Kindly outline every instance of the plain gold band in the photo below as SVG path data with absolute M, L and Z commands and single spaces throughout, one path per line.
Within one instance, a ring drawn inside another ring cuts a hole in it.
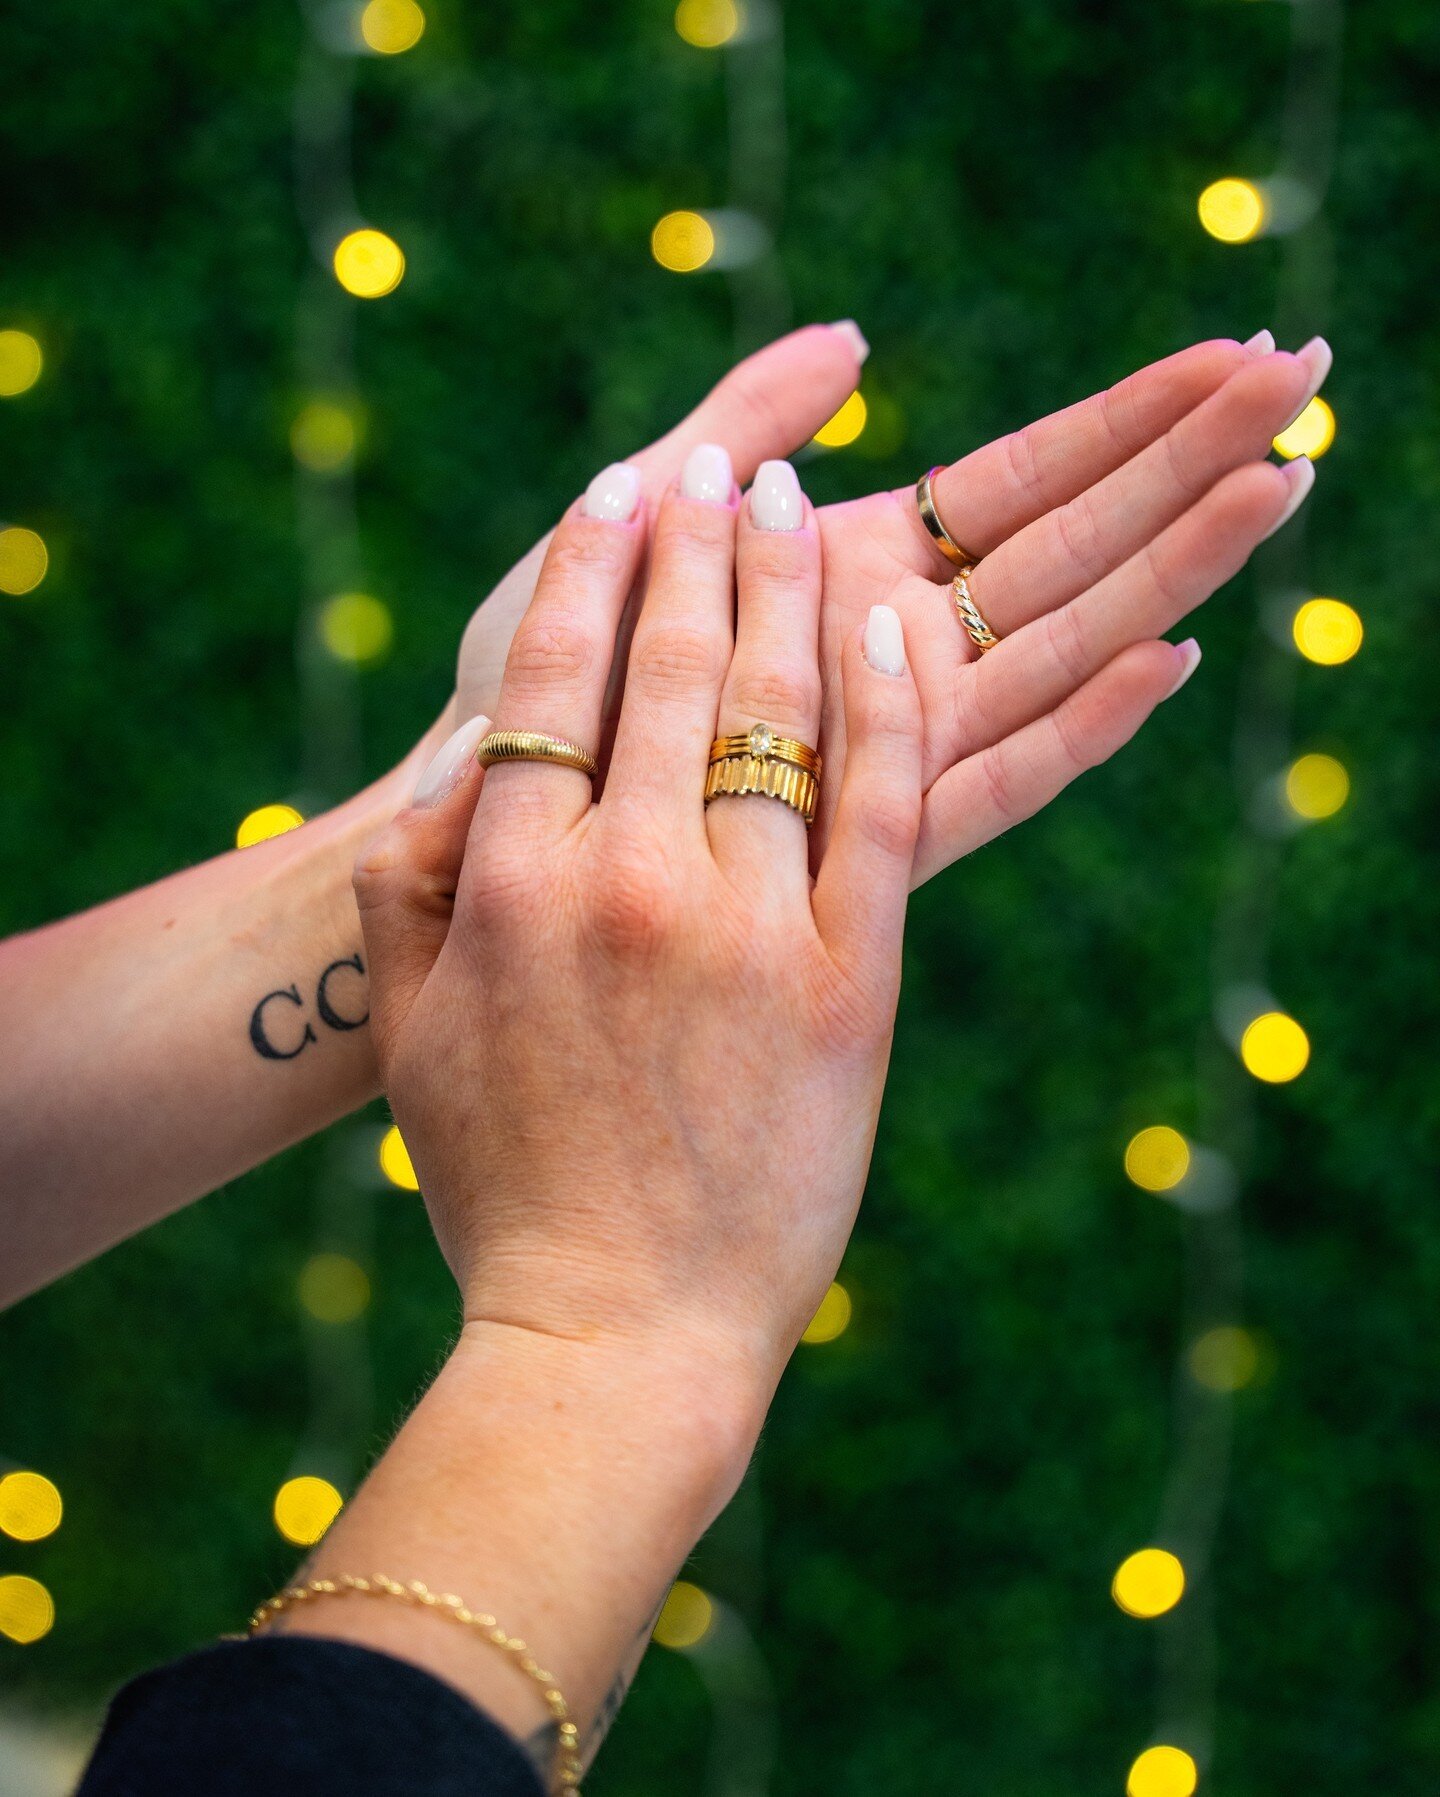
M 541 732 L 516 730 L 490 732 L 478 744 L 475 753 L 479 766 L 487 768 L 502 761 L 542 761 L 575 768 L 593 778 L 597 766 L 594 756 L 574 742 Z
M 934 504 L 932 487 L 933 477 L 942 470 L 943 465 L 937 465 L 921 477 L 916 488 L 916 499 L 921 521 L 943 555 L 953 563 L 973 568 L 981 558 L 967 550 L 952 537 L 940 519 Z
M 973 565 L 964 567 L 954 578 L 951 584 L 957 614 L 964 629 L 982 654 L 994 648 L 1000 640 L 976 606 L 969 590 L 969 577 L 974 571 Z

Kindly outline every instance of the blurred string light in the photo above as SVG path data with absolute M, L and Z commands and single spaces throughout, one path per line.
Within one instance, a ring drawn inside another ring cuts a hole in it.
M 292 422 L 290 434 L 291 449 L 296 461 L 312 473 L 328 474 L 347 469 L 353 462 L 359 439 L 359 421 L 354 405 L 330 398 L 315 398 L 305 404 Z
M 284 803 L 269 803 L 254 809 L 243 818 L 236 831 L 236 848 L 246 848 L 288 832 L 304 823 L 304 817 L 295 807 Z
M 392 615 L 384 602 L 368 594 L 355 592 L 337 595 L 325 603 L 319 614 L 318 627 L 321 639 L 328 651 L 339 660 L 358 667 L 382 660 L 393 643 L 394 627 Z
M 697 1585 L 684 1580 L 677 1580 L 671 1588 L 653 1628 L 653 1639 L 659 1644 L 670 1649 L 684 1651 L 697 1646 L 710 1633 L 715 1617 L 715 1607 L 709 1595 Z
M 405 271 L 405 257 L 398 243 L 381 230 L 365 227 L 348 232 L 338 243 L 333 253 L 333 265 L 336 278 L 347 292 L 359 298 L 374 299 L 386 296 L 399 286 Z
M 281 1535 L 292 1544 L 306 1547 L 313 1546 L 321 1539 L 343 1507 L 344 1500 L 335 1486 L 325 1479 L 314 1475 L 300 1475 L 286 1480 L 276 1492 L 272 1509 L 275 1526 Z
M 718 48 L 732 41 L 742 28 L 742 15 L 734 0 L 681 0 L 675 12 L 675 30 L 685 42 L 695 47 L 706 49 Z
M 0 591 L 13 596 L 22 596 L 34 590 L 44 580 L 49 564 L 48 550 L 40 534 L 26 527 L 13 525 L 0 529 Z
M 0 1577 L 0 1634 L 20 1645 L 30 1645 L 48 1635 L 55 1621 L 55 1606 L 49 1591 L 38 1581 L 25 1575 L 11 1574 Z
M 378 1151 L 378 1160 L 382 1173 L 391 1184 L 403 1190 L 419 1191 L 419 1182 L 410 1155 L 397 1126 L 392 1124 L 382 1137 Z
M 298 1296 L 303 1309 L 318 1322 L 336 1325 L 352 1322 L 364 1312 L 370 1302 L 371 1290 L 369 1278 L 362 1267 L 348 1256 L 330 1252 L 320 1252 L 311 1256 L 302 1269 L 298 1282 Z
M 1133 1183 L 1145 1190 L 1158 1193 L 1170 1190 L 1181 1182 L 1189 1169 L 1191 1158 L 1189 1145 L 1184 1136 L 1170 1126 L 1156 1125 L 1143 1129 L 1132 1138 L 1125 1151 L 1124 1164 L 1126 1173 Z
M 27 332 L 16 329 L 0 330 L 0 397 L 14 397 L 29 391 L 39 380 L 43 367 L 43 354 L 38 340 Z
M 703 214 L 686 209 L 667 213 L 656 224 L 651 235 L 651 249 L 655 260 L 662 267 L 677 273 L 694 273 L 707 265 L 714 257 L 716 246 L 715 232 L 710 222 Z
M 811 1345 L 827 1344 L 839 1338 L 849 1326 L 853 1312 L 852 1300 L 846 1288 L 837 1281 L 829 1286 L 814 1316 L 802 1335 L 802 1342 Z
M 845 447 L 857 441 L 867 426 L 868 404 L 858 388 L 815 434 L 813 442 L 820 447 L 830 449 Z
M 1335 756 L 1316 752 L 1300 756 L 1288 769 L 1285 779 L 1285 792 L 1287 803 L 1296 815 L 1308 821 L 1324 820 L 1336 815 L 1346 804 L 1350 791 L 1349 775 L 1343 764 Z
M 425 31 L 426 19 L 423 10 L 414 0 L 368 0 L 360 16 L 359 29 L 364 44 L 377 54 L 394 55 L 403 53 L 417 44 Z
M 15 1540 L 30 1542 L 47 1538 L 59 1527 L 63 1514 L 63 1502 L 58 1488 L 50 1479 L 35 1471 L 17 1470 L 0 1477 L 0 1530 Z
M 1125 1783 L 1129 1797 L 1190 1797 L 1213 1753 L 1217 1656 L 1212 1568 L 1225 1498 L 1234 1398 L 1258 1378 L 1262 1355 L 1257 1339 L 1240 1321 L 1242 1255 L 1237 1203 L 1257 1136 L 1256 1096 L 1263 1084 L 1281 1085 L 1305 1070 L 1311 1043 L 1298 1021 L 1254 995 L 1264 992 L 1286 832 L 1265 827 L 1261 792 L 1275 793 L 1277 767 L 1286 765 L 1293 683 L 1267 627 L 1301 589 L 1308 520 L 1303 512 L 1256 555 L 1257 617 L 1241 673 L 1232 760 L 1239 788 L 1241 829 L 1213 926 L 1210 959 L 1215 1033 L 1200 1040 L 1189 1168 L 1176 1187 L 1178 1225 L 1184 1233 L 1184 1291 L 1178 1375 L 1173 1384 L 1170 1462 L 1153 1535 L 1182 1566 L 1187 1594 L 1157 1632 L 1156 1743 L 1137 1755 Z M 1228 177 L 1205 188 L 1198 207 L 1202 227 L 1217 241 L 1240 245 L 1263 234 L 1280 240 L 1276 330 L 1281 342 L 1302 343 L 1325 325 L 1337 259 L 1325 211 L 1336 155 L 1344 0 L 1299 0 L 1288 9 L 1291 46 L 1277 165 L 1262 181 Z M 1307 660 L 1338 664 L 1355 655 L 1362 635 L 1358 616 L 1340 601 L 1315 598 L 1293 612 L 1294 645 Z M 1349 783 L 1334 758 L 1297 758 L 1282 783 L 1293 812 L 1320 815 L 1342 802 Z M 1317 398 L 1274 443 L 1280 456 L 1322 455 L 1334 438 L 1334 412 Z M 1139 1185 L 1174 1174 L 1181 1156 L 1167 1160 L 1161 1137 L 1152 1163 L 1142 1149 L 1149 1132 L 1140 1132 L 1127 1149 L 1126 1169 Z M 1213 1191 L 1207 1204 L 1184 1202 L 1200 1171 Z
M 1112 1595 L 1118 1607 L 1136 1619 L 1153 1619 L 1170 1611 L 1179 1603 L 1185 1588 L 1184 1568 L 1178 1557 L 1165 1549 L 1150 1547 L 1131 1554 L 1119 1566 L 1112 1581 Z

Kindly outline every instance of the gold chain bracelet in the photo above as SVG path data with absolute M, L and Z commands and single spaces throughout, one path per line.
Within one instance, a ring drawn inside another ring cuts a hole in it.
M 251 1620 L 248 1632 L 255 1634 L 281 1612 L 317 1598 L 353 1593 L 393 1598 L 414 1606 L 434 1610 L 473 1630 L 509 1656 L 525 1674 L 542 1688 L 545 1703 L 558 1729 L 554 1786 L 557 1793 L 573 1792 L 578 1797 L 583 1768 L 578 1731 L 565 1698 L 551 1674 L 540 1666 L 523 1640 L 506 1634 L 493 1615 L 470 1610 L 457 1595 L 433 1593 L 418 1579 L 402 1583 L 379 1574 L 366 1579 L 351 1574 L 328 1579 L 315 1579 L 287 1588 L 260 1605 Z

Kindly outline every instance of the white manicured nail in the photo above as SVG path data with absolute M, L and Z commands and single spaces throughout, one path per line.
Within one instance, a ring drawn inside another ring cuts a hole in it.
M 1264 540 L 1278 532 L 1294 515 L 1306 498 L 1314 484 L 1315 472 L 1313 463 L 1308 456 L 1301 455 L 1289 462 L 1282 471 L 1291 489 L 1283 512 Z
M 1333 366 L 1333 352 L 1327 341 L 1321 336 L 1315 336 L 1296 353 L 1297 359 L 1305 365 L 1310 376 L 1310 383 L 1306 396 L 1306 403 L 1318 393 Z
M 852 318 L 832 323 L 830 328 L 845 337 L 855 355 L 858 364 L 863 365 L 867 359 L 871 349 L 858 324 Z
M 874 605 L 870 610 L 863 638 L 863 651 L 865 659 L 870 667 L 880 673 L 891 676 L 903 675 L 906 665 L 903 631 L 899 614 L 887 605 Z
M 1166 697 L 1174 696 L 1186 683 L 1191 677 L 1201 661 L 1202 653 L 1197 641 L 1191 638 L 1175 646 L 1177 655 L 1180 659 L 1179 669 Z
M 417 783 L 412 799 L 412 805 L 424 807 L 439 804 L 454 790 L 464 776 L 480 741 L 491 729 L 491 719 L 482 715 L 469 720 L 451 735 L 426 767 Z
M 730 455 L 723 446 L 712 444 L 701 444 L 692 450 L 686 460 L 681 474 L 681 490 L 685 497 L 719 504 L 729 504 L 734 484 L 733 469 Z
M 803 503 L 800 485 L 794 469 L 787 461 L 771 460 L 761 464 L 750 493 L 751 516 L 757 528 L 772 531 L 789 531 L 799 528 L 803 520 Z
M 1267 328 L 1258 332 L 1242 346 L 1248 359 L 1258 359 L 1273 353 L 1276 347 L 1276 341 L 1272 332 Z
M 626 463 L 616 463 L 605 468 L 591 480 L 585 492 L 582 509 L 586 516 L 615 521 L 626 521 L 633 516 L 639 499 L 640 485 L 638 471 Z

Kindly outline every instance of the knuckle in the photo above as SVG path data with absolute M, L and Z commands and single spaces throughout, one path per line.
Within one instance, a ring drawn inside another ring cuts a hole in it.
M 1018 821 L 1022 815 L 1009 762 L 998 747 L 992 746 L 980 755 L 981 769 L 989 801 L 995 813 L 1008 825 Z
M 885 857 L 905 861 L 912 859 L 920 828 L 921 810 L 920 795 L 912 783 L 898 784 L 876 791 L 873 801 L 862 806 L 857 815 L 857 826 L 870 847 Z
M 1072 706 L 1061 706 L 1053 715 L 1054 734 L 1070 778 L 1089 769 L 1096 759 L 1091 746 L 1094 739 L 1093 733 L 1085 729 L 1077 709 Z
M 808 724 L 818 715 L 821 701 L 821 685 L 818 669 L 800 663 L 775 661 L 744 666 L 733 672 L 728 701 L 744 717 L 765 721 Z
M 524 686 L 534 686 L 572 683 L 584 678 L 593 668 L 597 651 L 596 638 L 578 615 L 547 609 L 522 624 L 514 639 L 507 666 L 507 677 Z
M 719 632 L 696 624 L 673 623 L 652 625 L 637 632 L 632 651 L 631 675 L 651 696 L 687 695 L 698 689 L 715 687 L 723 674 L 726 645 Z
M 1082 493 L 1056 512 L 1056 526 L 1062 545 L 1072 565 L 1088 583 L 1097 580 L 1106 570 L 1107 562 L 1103 552 L 1102 534 L 1089 491 Z
M 1072 686 L 1078 685 L 1088 676 L 1090 659 L 1084 628 L 1078 609 L 1071 604 L 1047 614 L 1045 624 L 1046 643 L 1054 659 Z
M 1182 425 L 1171 429 L 1164 438 L 1166 464 L 1180 493 L 1188 500 L 1198 499 L 1204 484 L 1198 476 L 1189 447 L 1189 437 Z
M 546 578 L 590 588 L 611 581 L 623 572 L 628 565 L 632 549 L 629 533 L 606 521 L 573 517 L 557 529 L 548 553 L 545 569 Z
M 1151 585 L 1167 607 L 1177 610 L 1188 609 L 1188 599 L 1176 570 L 1158 538 L 1147 545 L 1144 552 L 1144 566 Z
M 679 909 L 659 855 L 633 848 L 621 854 L 612 854 L 597 872 L 591 886 L 587 912 L 588 930 L 593 940 L 608 956 L 630 960 L 651 960 L 672 935 Z
M 1043 503 L 1045 488 L 1039 465 L 1034 427 L 1028 426 L 1009 435 L 1004 441 L 1007 464 L 1022 493 L 1037 503 Z
M 741 594 L 742 610 L 748 600 L 752 607 L 757 596 L 763 601 L 791 604 L 819 585 L 813 534 L 806 530 L 769 531 L 753 528 L 747 533 L 741 571 Z

